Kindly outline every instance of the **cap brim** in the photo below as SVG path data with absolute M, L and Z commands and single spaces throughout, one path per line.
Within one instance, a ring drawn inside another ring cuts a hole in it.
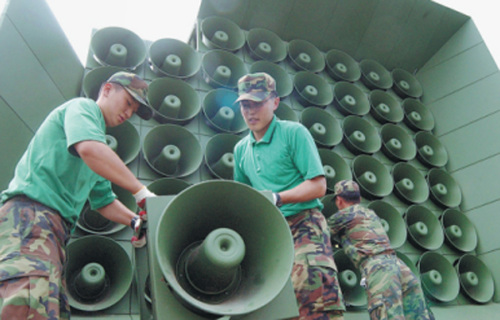
M 126 87 L 124 87 L 134 99 L 138 101 L 140 105 L 137 112 L 136 113 L 139 117 L 145 120 L 148 120 L 152 118 L 153 114 L 153 110 L 144 99 L 134 92 L 130 90 Z

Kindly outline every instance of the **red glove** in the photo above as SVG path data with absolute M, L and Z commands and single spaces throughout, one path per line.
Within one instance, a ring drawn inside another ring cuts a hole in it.
M 135 216 L 131 221 L 130 225 L 134 233 L 134 234 L 131 239 L 131 241 L 132 245 L 136 248 L 140 248 L 146 245 L 146 231 L 144 227 L 142 216 L 145 216 L 145 211 L 140 211 L 139 216 Z

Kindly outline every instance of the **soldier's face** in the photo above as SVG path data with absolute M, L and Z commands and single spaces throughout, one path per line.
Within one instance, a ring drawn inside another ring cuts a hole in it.
M 274 112 L 279 104 L 279 97 L 272 97 L 272 96 L 261 102 L 257 102 L 249 100 L 244 100 L 240 102 L 240 109 L 246 123 L 248 127 L 253 133 L 255 138 L 259 140 L 263 137 L 267 130 L 273 118 Z

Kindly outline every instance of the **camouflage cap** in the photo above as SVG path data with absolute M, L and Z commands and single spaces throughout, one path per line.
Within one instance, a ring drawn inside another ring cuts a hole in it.
M 334 187 L 334 196 L 340 196 L 344 198 L 344 197 L 348 199 L 356 198 L 360 197 L 360 192 L 359 185 L 355 182 L 351 180 L 342 180 L 338 182 L 337 182 Z
M 148 84 L 141 78 L 137 74 L 121 71 L 112 75 L 107 81 L 109 83 L 115 83 L 120 85 L 124 87 L 132 96 L 135 99 L 140 103 L 137 113 L 137 115 L 143 119 L 148 120 L 152 117 L 153 113 L 152 109 L 149 105 L 147 101 Z
M 242 77 L 238 80 L 238 91 L 239 97 L 236 102 L 244 100 L 249 100 L 259 102 L 266 100 L 270 95 L 272 93 L 276 91 L 276 83 L 274 79 L 269 74 L 262 72 L 257 73 L 249 74 Z

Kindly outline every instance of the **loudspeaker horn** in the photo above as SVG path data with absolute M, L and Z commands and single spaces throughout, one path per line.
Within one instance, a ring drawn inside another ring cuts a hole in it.
M 300 39 L 294 39 L 288 43 L 287 50 L 289 59 L 290 59 L 292 67 L 300 71 L 309 71 L 315 73 L 321 72 L 325 67 L 325 58 L 322 52 L 318 48 L 308 41 Z
M 334 187 L 337 182 L 343 180 L 352 180 L 352 174 L 349 166 L 347 162 L 338 154 L 332 150 L 323 148 L 318 149 L 319 155 L 323 165 L 327 182 L 327 188 L 330 192 L 334 192 Z
M 357 115 L 361 116 L 367 114 L 370 109 L 370 104 L 368 99 L 365 93 L 357 86 L 348 82 L 342 81 L 336 83 L 333 90 L 334 92 L 334 104 L 341 113 L 345 115 Z
M 342 129 L 340 125 L 333 115 L 322 109 L 315 107 L 307 107 L 301 114 L 301 123 L 307 128 L 308 128 L 316 144 L 320 147 L 330 148 L 338 144 L 342 141 Z
M 128 164 L 134 160 L 138 155 L 140 151 L 140 138 L 138 130 L 127 120 L 121 124 L 115 127 L 110 127 L 106 128 L 106 142 L 109 147 L 114 151 L 115 151 L 125 164 Z
M 459 186 L 455 179 L 446 171 L 443 169 L 437 168 L 433 168 L 428 171 L 427 175 L 427 179 L 430 190 L 430 195 L 432 200 L 437 204 L 443 207 L 448 208 L 458 207 L 462 200 L 462 194 Z
M 90 205 L 87 201 L 82 211 L 76 224 L 82 230 L 90 234 L 109 235 L 124 229 L 126 226 L 122 224 L 116 223 L 105 218 L 98 212 L 91 209 Z M 118 186 L 113 184 L 112 188 L 118 199 L 122 203 L 130 210 L 134 212 L 137 210 L 137 205 L 134 198 L 130 192 Z
M 429 167 L 442 167 L 446 165 L 448 161 L 448 155 L 447 151 L 444 146 L 431 132 L 424 131 L 420 131 L 415 134 L 415 141 L 417 149 L 417 158 L 420 162 Z
M 122 68 L 110 66 L 106 66 L 102 67 L 98 67 L 86 73 L 83 79 L 82 88 L 85 96 L 94 100 L 97 100 L 102 84 L 108 80 L 113 74 L 120 71 L 124 71 L 124 69 Z
M 278 119 L 291 121 L 298 122 L 300 121 L 298 116 L 294 110 L 287 104 L 281 101 L 280 102 L 277 109 L 275 110 L 275 114 Z
M 148 185 L 148 189 L 152 192 L 159 196 L 160 195 L 176 195 L 185 189 L 192 185 L 186 181 L 180 179 L 174 178 L 165 177 L 163 178 L 157 179 L 153 181 Z
M 162 76 L 168 76 L 176 78 L 185 79 L 192 77 L 200 70 L 201 64 L 201 56 L 191 46 L 177 39 L 163 38 L 152 43 L 149 49 L 149 62 L 151 70 L 156 74 Z
M 152 128 L 145 136 L 142 149 L 144 157 L 148 165 L 156 172 L 161 175 L 172 177 L 181 177 L 189 175 L 198 169 L 203 159 L 203 154 L 201 146 L 197 138 L 187 129 L 178 125 L 170 124 L 163 124 Z
M 368 155 L 358 155 L 352 160 L 351 167 L 354 177 L 360 187 L 361 195 L 369 199 L 382 198 L 392 193 L 394 183 L 393 179 L 389 171 L 384 164 L 383 164 L 378 160 Z
M 207 84 L 215 88 L 225 87 L 223 88 L 233 89 L 237 87 L 237 83 L 240 78 L 247 73 L 246 65 L 244 63 L 239 57 L 232 53 L 222 50 L 212 50 L 205 53 L 202 58 L 202 70 L 203 78 Z
M 458 276 L 451 263 L 442 255 L 438 253 L 429 251 L 422 254 L 417 263 L 420 275 L 423 290 L 426 295 L 435 300 L 441 302 L 450 302 L 457 298 L 460 290 L 460 286 Z
M 261 72 L 267 73 L 275 79 L 276 83 L 276 91 L 279 97 L 282 98 L 286 97 L 292 93 L 293 89 L 293 82 L 289 75 L 283 68 L 276 64 L 265 60 L 261 60 L 253 63 L 250 67 L 250 73 Z
M 345 303 L 347 307 L 361 307 L 366 306 L 368 301 L 365 290 L 360 284 L 361 279 L 361 275 L 359 271 L 350 260 L 342 249 L 336 251 L 333 256 L 338 270 L 338 278 L 341 289 L 344 296 Z
M 409 72 L 405 70 L 400 68 L 396 68 L 391 72 L 394 83 L 393 88 L 394 92 L 402 98 L 409 98 L 407 97 L 418 99 L 423 95 L 423 91 L 422 87 L 420 83 L 416 78 L 416 77 Z
M 367 207 L 375 212 L 377 216 L 381 219 L 381 223 L 385 230 L 388 236 L 390 241 L 391 247 L 395 249 L 401 247 L 405 242 L 407 238 L 407 233 L 406 226 L 401 214 L 399 212 L 394 206 L 387 202 L 382 200 L 376 200 L 369 203 Z
M 425 250 L 437 250 L 444 244 L 444 235 L 438 219 L 435 214 L 431 212 L 428 208 L 422 205 L 415 204 L 408 207 L 404 216 L 408 230 L 409 238 L 412 243 Z
M 239 104 L 235 102 L 238 97 L 237 93 L 235 91 L 223 88 L 218 88 L 208 92 L 204 98 L 202 104 L 202 109 L 206 123 L 209 127 L 218 132 L 235 133 L 240 133 L 247 128 L 242 115 L 239 109 Z
M 393 79 L 391 74 L 383 65 L 376 61 L 371 59 L 364 59 L 359 63 L 361 70 L 361 80 L 365 86 L 372 90 L 375 89 L 382 89 L 386 90 L 391 88 L 393 85 Z
M 327 72 L 334 80 L 339 81 L 345 81 L 354 82 L 359 80 L 361 76 L 361 71 L 358 63 L 351 56 L 344 52 L 336 49 L 332 49 L 327 52 L 325 57 L 326 67 Z
M 458 259 L 455 264 L 455 268 L 459 276 L 460 286 L 466 295 L 476 303 L 483 304 L 490 302 L 494 294 L 495 289 L 493 276 L 491 272 L 484 262 L 477 257 L 471 254 L 465 254 Z
M 170 123 L 184 125 L 191 121 L 201 110 L 200 98 L 197 92 L 186 82 L 180 79 L 165 77 L 167 78 L 157 78 L 150 83 L 148 93 L 148 100 L 152 108 L 156 110 L 153 117 L 160 123 Z
M 100 65 L 107 66 L 114 66 L 132 70 L 134 70 L 145 61 L 147 54 L 145 43 L 140 37 L 130 30 L 118 27 L 108 27 L 96 31 L 92 37 L 90 44 L 90 48 L 93 53 L 93 57 Z
M 401 199 L 407 203 L 419 204 L 427 200 L 429 196 L 429 188 L 423 174 L 416 168 L 410 164 L 402 162 L 398 162 L 392 168 L 392 173 L 395 187 L 393 192 Z
M 351 115 L 343 119 L 344 144 L 352 153 L 357 154 L 363 153 L 368 154 L 372 154 L 380 150 L 382 142 L 381 143 L 381 138 L 376 128 L 367 120 L 357 116 Z
M 478 236 L 475 228 L 472 222 L 468 218 L 467 216 L 457 209 L 445 209 L 440 218 L 441 224 L 444 231 L 446 241 L 454 248 L 462 252 L 470 252 L 476 249 L 478 241 Z
M 409 133 L 401 127 L 397 125 L 391 123 L 387 123 L 382 126 L 380 130 L 380 134 L 382 142 L 382 150 L 387 157 L 394 161 L 408 161 L 414 159 L 417 152 L 417 149 L 415 143 Z
M 282 214 L 264 194 L 242 183 L 224 180 L 211 180 L 196 184 L 182 191 L 167 205 L 158 222 L 154 246 L 159 267 L 171 289 L 182 303 L 197 312 L 214 316 L 219 315 L 231 316 L 248 314 L 270 303 L 283 289 L 290 278 L 294 259 L 294 251 L 293 242 L 289 227 Z M 202 207 L 204 214 L 199 214 Z
M 225 133 L 219 133 L 210 138 L 205 149 L 205 163 L 213 177 L 220 179 L 233 180 L 234 160 L 233 151 L 234 147 L 241 137 L 233 134 Z
M 254 60 L 265 60 L 274 63 L 280 62 L 286 58 L 287 54 L 287 48 L 285 43 L 281 39 L 278 35 L 271 31 L 263 28 L 253 28 L 249 30 L 247 35 L 246 42 L 247 43 L 250 55 Z
M 128 252 L 120 243 L 107 237 L 95 235 L 89 235 L 83 237 L 72 239 L 67 246 L 67 253 L 68 259 L 65 271 L 69 304 L 73 308 L 87 312 L 99 311 L 107 308 L 115 304 L 125 296 L 131 286 L 133 275 L 133 265 Z
M 320 107 L 324 107 L 329 104 L 333 101 L 333 92 L 330 86 L 326 80 L 320 76 L 316 74 L 309 71 L 300 71 L 294 76 L 293 82 L 297 99 L 302 105 L 306 107 L 311 105 Z
M 202 20 L 201 25 L 202 41 L 205 46 L 210 49 L 222 49 L 234 52 L 242 48 L 245 43 L 245 36 L 243 32 L 237 24 L 227 18 L 212 16 L 213 17 L 208 17 Z
M 429 131 L 433 130 L 435 125 L 435 121 L 434 117 L 428 108 L 422 103 L 418 100 L 410 98 L 406 98 L 402 103 L 404 114 L 404 121 L 408 127 L 414 131 Z
M 370 108 L 371 114 L 378 122 L 382 124 L 387 123 L 392 123 L 396 124 L 402 121 L 404 117 L 404 113 L 400 103 L 393 96 L 387 92 L 382 90 L 377 89 L 372 91 L 371 90 L 369 97 L 371 109 Z

